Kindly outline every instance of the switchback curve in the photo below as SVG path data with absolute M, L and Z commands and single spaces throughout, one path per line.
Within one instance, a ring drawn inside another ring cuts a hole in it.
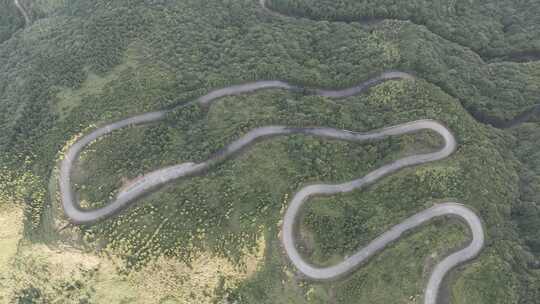
M 129 203 L 141 195 L 162 185 L 174 179 L 203 172 L 216 162 L 223 160 L 231 155 L 227 149 L 216 154 L 216 158 L 200 164 L 187 163 L 158 170 L 147 174 L 135 184 L 119 193 L 117 200 L 99 209 L 88 211 L 84 211 L 77 207 L 79 203 L 75 203 L 74 196 L 71 186 L 71 170 L 80 152 L 93 141 L 116 130 L 133 125 L 144 124 L 163 120 L 166 116 L 166 111 L 158 111 L 135 116 L 103 126 L 76 141 L 66 152 L 61 163 L 60 172 L 60 189 L 64 211 L 73 223 L 80 224 L 89 224 L 111 215 L 127 207 Z M 187 105 L 195 103 L 207 107 L 215 100 L 227 96 L 236 95 L 263 89 L 284 89 L 293 91 L 304 90 L 304 88 L 281 81 L 258 81 L 240 85 L 236 85 L 212 91 Z M 388 71 L 348 89 L 334 91 L 314 89 L 310 91 L 316 94 L 336 98 L 342 98 L 360 94 L 372 86 L 388 80 L 401 79 L 414 79 L 412 75 L 404 72 L 394 71 Z M 289 128 L 282 126 L 283 130 L 276 130 L 277 127 L 259 128 L 247 134 L 243 139 L 246 140 L 252 137 L 263 137 L 290 134 L 294 133 L 294 128 Z M 234 148 L 235 152 L 241 149 L 238 145 L 246 145 L 234 142 L 229 147 Z
M 159 121 L 165 118 L 166 111 L 158 111 L 132 117 L 99 128 L 75 142 L 68 150 L 61 162 L 60 175 L 60 188 L 63 207 L 67 217 L 75 224 L 90 224 L 111 216 L 133 204 L 137 198 L 170 181 L 202 173 L 214 165 L 228 159 L 257 140 L 281 135 L 302 134 L 348 141 L 359 141 L 374 140 L 424 130 L 432 130 L 439 134 L 445 141 L 444 147 L 439 151 L 406 157 L 393 162 L 371 172 L 365 176 L 346 183 L 333 185 L 328 184 L 312 185 L 302 188 L 294 197 L 285 214 L 282 229 L 282 243 L 286 253 L 296 268 L 310 280 L 333 280 L 353 270 L 372 256 L 399 238 L 404 232 L 419 226 L 435 217 L 449 215 L 461 217 L 468 224 L 473 236 L 471 244 L 465 248 L 447 257 L 435 267 L 429 279 L 424 298 L 425 304 L 435 304 L 442 279 L 454 266 L 469 260 L 477 255 L 483 247 L 484 233 L 480 219 L 473 212 L 462 205 L 452 202 L 436 205 L 413 216 L 383 234 L 353 255 L 337 265 L 325 268 L 318 268 L 305 261 L 297 251 L 294 236 L 294 225 L 298 212 L 309 197 L 316 195 L 328 195 L 353 191 L 373 183 L 385 176 L 403 168 L 443 159 L 452 154 L 456 147 L 456 140 L 450 131 L 443 125 L 433 120 L 420 120 L 366 133 L 354 132 L 329 128 L 297 128 L 285 126 L 268 126 L 254 129 L 227 146 L 213 157 L 202 163 L 189 162 L 160 169 L 149 173 L 136 183 L 118 193 L 115 200 L 102 208 L 91 210 L 82 210 L 74 198 L 70 176 L 73 165 L 81 151 L 93 141 L 115 130 L 134 125 Z M 261 89 L 274 88 L 293 90 L 304 89 L 281 81 L 260 81 L 213 91 L 193 102 L 206 106 L 216 99 L 226 96 L 250 92 Z M 320 90 L 309 90 L 314 93 L 333 98 L 340 98 L 360 94 L 372 85 L 391 79 L 412 79 L 411 75 L 403 72 L 389 71 L 352 88 L 338 91 Z

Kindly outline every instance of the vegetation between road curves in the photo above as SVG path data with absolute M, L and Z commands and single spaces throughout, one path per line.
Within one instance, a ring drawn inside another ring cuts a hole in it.
M 323 127 L 299 128 L 284 126 L 269 126 L 253 129 L 240 138 L 234 141 L 202 163 L 189 162 L 167 167 L 144 175 L 142 179 L 118 193 L 114 201 L 101 208 L 90 210 L 82 210 L 74 198 L 70 177 L 73 164 L 84 147 L 100 137 L 119 129 L 132 125 L 158 121 L 166 118 L 166 112 L 158 111 L 133 117 L 101 127 L 80 139 L 70 147 L 61 163 L 60 178 L 60 187 L 64 211 L 71 221 L 77 224 L 92 223 L 111 216 L 134 203 L 136 199 L 162 185 L 174 180 L 199 174 L 209 169 L 214 165 L 227 159 L 259 140 L 280 135 L 302 134 L 348 141 L 366 141 L 415 132 L 426 129 L 434 131 L 444 138 L 444 147 L 436 152 L 414 155 L 400 159 L 373 171 L 362 178 L 338 185 L 311 185 L 300 190 L 293 198 L 285 214 L 282 228 L 284 249 L 293 264 L 307 277 L 314 280 L 330 280 L 338 278 L 351 271 L 366 260 L 400 237 L 404 232 L 421 225 L 432 218 L 445 215 L 452 215 L 462 217 L 470 227 L 473 237 L 471 245 L 447 257 L 436 266 L 430 277 L 425 293 L 424 300 L 426 304 L 435 304 L 442 280 L 452 268 L 475 257 L 483 247 L 484 233 L 480 219 L 472 211 L 461 205 L 454 203 L 440 204 L 423 211 L 395 226 L 353 255 L 337 265 L 325 268 L 316 268 L 305 262 L 298 252 L 294 238 L 294 224 L 298 213 L 308 197 L 316 195 L 327 195 L 349 192 L 370 184 L 387 175 L 406 167 L 442 159 L 452 154 L 456 147 L 456 140 L 450 131 L 438 122 L 427 120 L 416 121 L 365 133 L 360 133 Z M 221 97 L 255 91 L 260 89 L 273 88 L 296 90 L 301 88 L 280 81 L 261 81 L 212 91 L 194 102 L 207 106 L 213 101 Z M 339 91 L 310 90 L 316 94 L 336 98 L 348 97 L 361 93 L 374 84 L 390 79 L 411 78 L 407 73 L 391 71 L 364 82 L 355 87 Z

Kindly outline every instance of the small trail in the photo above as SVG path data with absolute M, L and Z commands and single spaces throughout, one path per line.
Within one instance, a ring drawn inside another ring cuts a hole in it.
M 19 0 L 14 0 L 14 3 L 15 5 L 19 10 L 21 14 L 24 18 L 25 22 L 25 27 L 29 26 L 31 24 L 31 20 L 28 14 L 24 8 L 20 3 Z
M 527 122 L 531 121 L 535 116 L 540 115 L 540 103 L 535 105 L 529 109 L 516 116 L 516 117 L 509 121 L 494 126 L 496 127 L 504 129 L 512 128 Z

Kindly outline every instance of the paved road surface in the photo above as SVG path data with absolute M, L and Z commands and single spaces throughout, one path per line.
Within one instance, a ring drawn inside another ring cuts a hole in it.
M 125 119 L 99 128 L 80 139 L 68 149 L 61 164 L 60 177 L 60 188 L 64 211 L 73 223 L 82 224 L 92 223 L 109 216 L 125 208 L 134 200 L 143 194 L 156 188 L 174 179 L 200 173 L 207 169 L 213 164 L 225 159 L 244 147 L 252 143 L 256 138 L 290 134 L 303 132 L 300 130 L 295 130 L 282 126 L 260 128 L 250 132 L 240 139 L 232 143 L 228 147 L 216 154 L 215 158 L 200 164 L 187 163 L 165 168 L 146 174 L 137 182 L 119 193 L 115 201 L 102 208 L 94 210 L 81 210 L 75 201 L 71 185 L 71 169 L 80 152 L 93 141 L 113 131 L 133 125 L 149 123 L 163 120 L 166 115 L 166 111 L 157 111 Z M 188 104 L 196 103 L 207 106 L 214 100 L 227 96 L 241 94 L 263 89 L 275 89 L 302 90 L 304 89 L 281 81 L 259 81 L 241 85 L 237 85 L 213 91 Z M 372 85 L 378 83 L 383 79 L 397 79 L 402 78 L 411 79 L 411 75 L 403 72 L 389 71 L 358 85 L 351 89 L 338 91 L 322 91 L 329 95 L 345 97 L 361 93 Z
M 60 187 L 63 206 L 67 217 L 75 224 L 89 224 L 111 216 L 133 204 L 142 195 L 170 181 L 203 173 L 214 165 L 228 159 L 257 140 L 292 134 L 301 134 L 357 142 L 373 140 L 425 130 L 436 131 L 445 141 L 444 147 L 436 152 L 414 155 L 397 160 L 371 172 L 365 176 L 346 183 L 332 185 L 328 184 L 312 185 L 302 188 L 293 198 L 285 214 L 282 229 L 282 238 L 283 246 L 292 263 L 308 278 L 314 280 L 334 280 L 353 270 L 372 256 L 399 238 L 405 232 L 421 225 L 432 218 L 445 215 L 460 216 L 470 227 L 473 238 L 469 246 L 447 257 L 434 268 L 425 292 L 425 304 L 434 304 L 443 278 L 453 267 L 474 257 L 480 252 L 484 242 L 484 233 L 480 219 L 470 210 L 462 205 L 452 202 L 436 205 L 413 216 L 383 234 L 349 258 L 334 266 L 323 268 L 315 267 L 304 260 L 297 251 L 294 235 L 294 224 L 298 213 L 305 202 L 312 196 L 349 192 L 373 183 L 385 176 L 403 168 L 443 159 L 452 154 L 456 147 L 455 137 L 444 125 L 432 120 L 423 120 L 411 122 L 365 133 L 327 128 L 297 128 L 285 126 L 268 126 L 254 129 L 230 144 L 207 161 L 200 163 L 189 162 L 156 170 L 145 175 L 139 180 L 119 193 L 114 201 L 101 208 L 92 210 L 82 210 L 74 199 L 70 176 L 73 165 L 79 154 L 85 147 L 98 138 L 119 129 L 134 125 L 154 122 L 165 119 L 166 111 L 158 111 L 128 118 L 99 128 L 79 140 L 70 147 L 61 163 L 60 178 Z M 304 90 L 303 88 L 280 81 L 261 81 L 215 90 L 193 102 L 208 106 L 212 101 L 225 96 L 240 94 L 262 89 Z M 390 79 L 413 79 L 412 75 L 397 71 L 389 71 L 349 89 L 336 91 L 324 90 L 307 90 L 327 97 L 342 98 L 362 93 L 371 86 Z
M 484 233 L 481 221 L 471 210 L 460 204 L 451 202 L 436 205 L 410 217 L 381 235 L 351 256 L 334 266 L 320 268 L 312 265 L 303 259 L 297 250 L 294 229 L 298 213 L 309 198 L 318 195 L 328 195 L 348 192 L 359 189 L 403 168 L 443 159 L 452 154 L 456 147 L 455 138 L 447 128 L 438 122 L 430 120 L 422 120 L 364 133 L 328 128 L 296 128 L 285 126 L 268 126 L 254 129 L 215 154 L 213 158 L 201 163 L 189 162 L 164 168 L 148 173 L 135 183 L 119 192 L 115 200 L 104 207 L 92 210 L 82 210 L 75 201 L 70 179 L 72 167 L 82 149 L 98 138 L 119 129 L 132 125 L 154 122 L 164 119 L 167 112 L 159 111 L 133 117 L 101 127 L 82 138 L 70 147 L 61 163 L 60 178 L 60 187 L 63 206 L 66 214 L 74 224 L 89 224 L 111 216 L 133 204 L 136 199 L 170 181 L 203 173 L 214 165 L 226 160 L 260 139 L 293 134 L 300 134 L 358 142 L 405 134 L 425 130 L 436 131 L 445 141 L 444 147 L 439 151 L 406 157 L 376 169 L 365 176 L 343 184 L 323 184 L 306 186 L 295 194 L 284 216 L 282 230 L 282 240 L 283 246 L 290 260 L 303 275 L 312 280 L 335 280 L 354 270 L 368 259 L 401 237 L 403 233 L 422 225 L 433 218 L 448 215 L 460 217 L 467 223 L 472 233 L 472 241 L 468 246 L 450 255 L 437 264 L 430 276 L 424 295 L 424 304 L 435 304 L 442 280 L 453 267 L 476 257 L 484 245 Z M 201 97 L 193 102 L 208 106 L 218 98 L 266 89 L 304 90 L 305 89 L 282 81 L 260 81 L 216 90 Z M 327 90 L 317 89 L 304 91 L 331 98 L 342 98 L 359 94 L 372 86 L 388 80 L 397 79 L 414 79 L 413 75 L 399 71 L 387 71 L 354 87 L 343 90 Z M 265 0 L 260 0 L 262 6 L 266 11 Z

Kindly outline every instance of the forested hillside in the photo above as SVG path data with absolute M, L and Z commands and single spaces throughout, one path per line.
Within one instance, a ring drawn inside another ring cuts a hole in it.
M 368 23 L 387 19 L 406 20 L 418 25 L 424 25 L 431 31 L 444 38 L 469 48 L 478 53 L 487 61 L 492 60 L 528 61 L 540 59 L 540 7 L 535 0 L 518 1 L 502 0 L 489 0 L 471 1 L 465 0 L 445 1 L 439 0 L 433 1 L 419 0 L 407 1 L 385 0 L 381 1 L 367 0 L 269 0 L 270 6 L 280 11 L 306 17 L 311 19 Z
M 540 303 L 540 197 L 539 115 L 524 115 L 540 102 L 540 6 L 534 1 L 383 1 L 271 0 L 267 6 L 280 14 L 264 9 L 257 0 L 117 0 L 23 1 L 33 18 L 28 27 L 12 1 L 0 0 L 0 207 L 9 200 L 24 207 L 24 244 L 74 249 L 114 261 L 120 277 L 131 280 L 164 260 L 202 266 L 210 256 L 250 272 L 241 279 L 219 272 L 212 288 L 188 288 L 189 276 L 169 274 L 159 297 L 150 298 L 157 303 L 182 303 L 178 292 L 204 303 L 335 303 L 413 303 L 419 300 L 432 265 L 467 241 L 469 232 L 455 219 L 440 219 L 405 237 L 345 279 L 331 283 L 303 282 L 283 254 L 279 241 L 280 219 L 292 195 L 303 186 L 317 182 L 336 183 L 351 180 L 400 157 L 437 148 L 441 140 L 427 132 L 360 144 L 295 135 L 266 140 L 201 176 L 174 182 L 147 196 L 117 217 L 89 226 L 71 226 L 63 215 L 58 194 L 58 163 L 69 144 L 100 125 L 145 112 L 170 109 L 165 121 L 116 131 L 90 145 L 77 164 L 73 179 L 83 207 L 102 207 L 124 186 L 148 171 L 179 163 L 203 160 L 255 127 L 278 124 L 302 127 L 317 126 L 359 131 L 366 131 L 419 119 L 436 119 L 449 127 L 458 139 L 458 150 L 446 160 L 400 171 L 364 191 L 315 199 L 305 209 L 299 226 L 302 254 L 318 265 L 333 264 L 410 215 L 444 199 L 456 200 L 474 209 L 485 223 L 487 243 L 478 259 L 451 274 L 444 295 L 452 303 Z M 310 88 L 347 88 L 390 69 L 414 73 L 416 80 L 394 80 L 377 85 L 364 94 L 339 101 L 310 95 L 309 90 L 292 92 L 273 89 L 221 99 L 209 107 L 178 107 L 214 89 L 255 80 L 282 80 Z M 37 303 L 53 302 L 63 292 L 66 304 L 82 295 L 90 303 L 99 303 L 104 277 L 86 271 L 75 288 L 41 274 L 24 286 L 14 285 L 4 300 L 41 299 Z M 26 257 L 16 260 L 17 269 L 35 269 Z M 264 252 L 254 267 L 245 260 L 259 251 Z M 138 297 L 120 294 L 115 302 L 130 301 Z M 526 122 L 505 130 L 517 117 Z

